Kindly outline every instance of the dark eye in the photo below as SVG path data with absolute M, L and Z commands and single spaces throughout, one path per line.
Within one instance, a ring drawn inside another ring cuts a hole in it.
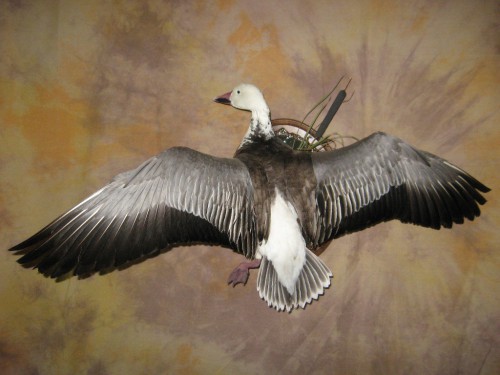
M 237 94 L 240 94 L 240 90 L 237 90 Z

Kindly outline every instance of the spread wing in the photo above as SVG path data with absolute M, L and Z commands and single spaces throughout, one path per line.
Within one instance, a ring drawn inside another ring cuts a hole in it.
M 255 235 L 256 221 L 253 210 L 253 188 L 248 171 L 240 160 L 213 157 L 185 148 L 172 148 L 150 159 L 134 170 L 120 174 L 110 183 L 61 216 L 32 237 L 11 249 L 24 255 L 18 260 L 21 264 L 38 268 L 41 273 L 51 277 L 59 277 L 70 272 L 79 276 L 84 276 L 100 271 L 108 271 L 158 254 L 162 249 L 180 244 L 199 243 L 215 244 L 231 248 L 251 258 L 257 245 Z
M 448 162 L 432 154 L 417 150 L 401 140 L 383 133 L 376 133 L 352 145 L 332 152 L 314 153 L 312 159 L 315 174 L 318 184 L 316 193 L 318 229 L 314 237 L 317 245 L 350 232 L 358 231 L 387 220 L 398 219 L 403 222 L 438 229 L 442 226 L 449 228 L 454 223 L 463 223 L 464 218 L 471 220 L 480 215 L 479 204 L 484 204 L 487 200 L 478 192 L 489 192 L 488 188 L 464 171 Z

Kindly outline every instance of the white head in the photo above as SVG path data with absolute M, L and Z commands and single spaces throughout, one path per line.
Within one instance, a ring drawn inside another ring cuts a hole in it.
M 252 115 L 249 129 L 243 140 L 242 144 L 258 139 L 264 139 L 266 140 L 274 137 L 270 117 L 270 112 L 266 102 L 261 92 L 256 86 L 249 84 L 240 84 L 234 88 L 231 92 L 226 93 L 214 99 L 214 101 L 218 103 L 230 105 L 238 109 L 249 111 L 253 114 Z
M 269 109 L 265 100 L 260 90 L 255 86 L 251 84 L 247 84 L 243 83 L 235 87 L 232 91 L 222 95 L 213 100 L 219 103 L 230 105 L 238 109 L 254 112 L 259 112 L 264 111 L 269 113 Z

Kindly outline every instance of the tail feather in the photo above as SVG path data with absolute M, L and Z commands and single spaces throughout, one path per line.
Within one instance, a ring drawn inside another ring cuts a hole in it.
M 266 301 L 269 307 L 275 308 L 278 311 L 285 311 L 289 312 L 295 308 L 305 308 L 306 305 L 319 298 L 330 285 L 330 280 L 333 276 L 331 272 L 321 259 L 314 254 L 310 250 L 306 249 L 306 261 L 297 280 L 293 294 L 290 294 L 286 288 L 279 282 L 277 273 L 273 266 L 271 261 L 265 257 L 262 258 L 257 280 L 257 288 L 260 297 Z

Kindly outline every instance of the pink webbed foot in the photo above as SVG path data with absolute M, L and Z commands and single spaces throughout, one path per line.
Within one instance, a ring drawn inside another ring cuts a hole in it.
M 250 262 L 244 262 L 237 266 L 232 272 L 229 276 L 228 280 L 228 284 L 232 284 L 233 287 L 240 283 L 245 285 L 248 279 L 249 275 L 249 269 L 254 269 L 260 267 L 261 259 L 256 259 Z

